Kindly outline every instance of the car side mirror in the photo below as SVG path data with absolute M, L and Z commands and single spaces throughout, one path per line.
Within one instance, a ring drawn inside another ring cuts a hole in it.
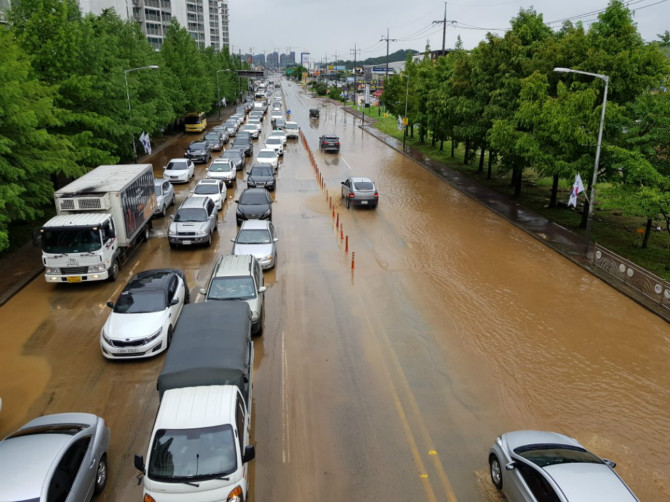
M 202 289 L 199 289 L 199 294 L 204 295 L 202 296 L 206 295 L 206 290 L 204 288 L 200 288 Z
M 273 240 L 273 242 L 278 242 L 279 239 L 275 237 Z
M 617 464 L 615 462 L 608 459 L 604 459 L 604 458 L 601 460 L 611 468 L 613 469 L 615 468 Z
M 242 460 L 243 463 L 247 463 L 255 458 L 255 449 L 254 445 L 247 445 L 244 450 L 244 452 Z
M 179 303 L 179 299 L 178 298 L 174 298 L 170 301 L 169 305 L 172 306 L 174 306 L 178 304 Z
M 516 462 L 514 461 L 512 461 L 505 465 L 505 469 L 508 471 L 510 471 L 514 470 L 516 466 Z
M 267 287 L 265 286 L 260 286 L 262 287 L 258 288 L 258 292 L 261 293 L 265 292 L 267 289 Z
M 139 470 L 143 474 L 145 474 L 145 468 L 143 456 L 138 454 L 134 454 L 134 464 L 135 468 Z
M 114 307 L 114 303 L 110 301 L 109 300 L 106 304 L 106 306 L 113 309 Z

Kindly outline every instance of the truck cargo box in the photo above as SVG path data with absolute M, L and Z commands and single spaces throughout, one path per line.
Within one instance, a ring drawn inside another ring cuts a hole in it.
M 236 385 L 248 401 L 250 396 L 253 361 L 253 346 L 250 332 L 251 314 L 247 303 L 242 301 L 189 304 L 184 306 L 173 335 L 173 338 L 157 383 L 157 387 L 161 397 L 166 390 L 186 387 L 216 385 Z M 251 403 L 247 402 L 249 408 Z

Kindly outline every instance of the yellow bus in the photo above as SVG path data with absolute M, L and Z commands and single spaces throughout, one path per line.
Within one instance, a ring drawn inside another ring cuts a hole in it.
M 207 125 L 207 120 L 205 112 L 191 112 L 184 115 L 185 132 L 189 132 L 196 133 L 202 132 L 206 129 Z

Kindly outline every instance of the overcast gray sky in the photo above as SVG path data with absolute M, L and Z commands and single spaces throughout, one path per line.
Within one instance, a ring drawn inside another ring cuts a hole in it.
M 386 55 L 386 42 L 381 39 L 390 38 L 389 53 L 402 49 L 415 49 L 423 52 L 428 40 L 432 49 L 440 49 L 442 45 L 442 23 L 434 24 L 444 18 L 445 3 L 441 1 L 411 0 L 229 0 L 230 22 L 230 41 L 233 51 L 245 53 L 295 52 L 298 64 L 301 52 L 310 52 L 311 62 L 331 61 L 335 59 L 353 60 L 353 48 L 359 49 L 357 60 Z M 587 27 L 608 4 L 608 0 L 536 0 L 532 2 L 521 0 L 461 0 L 447 2 L 446 48 L 453 47 L 459 34 L 467 50 L 475 47 L 485 36 L 488 31 L 501 35 L 510 27 L 510 20 L 518 15 L 520 9 L 533 7 L 553 29 L 559 29 L 564 20 L 582 21 Z M 670 30 L 670 0 L 632 0 L 628 3 L 642 38 L 647 41 L 658 40 L 657 34 Z

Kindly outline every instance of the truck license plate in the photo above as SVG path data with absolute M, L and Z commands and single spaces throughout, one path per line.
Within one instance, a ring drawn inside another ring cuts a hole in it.
M 79 276 L 68 276 L 67 278 L 67 282 L 70 283 L 77 283 L 82 282 L 82 278 Z
M 182 244 L 185 245 L 191 245 L 192 243 L 193 242 L 189 240 L 186 240 L 182 241 Z

